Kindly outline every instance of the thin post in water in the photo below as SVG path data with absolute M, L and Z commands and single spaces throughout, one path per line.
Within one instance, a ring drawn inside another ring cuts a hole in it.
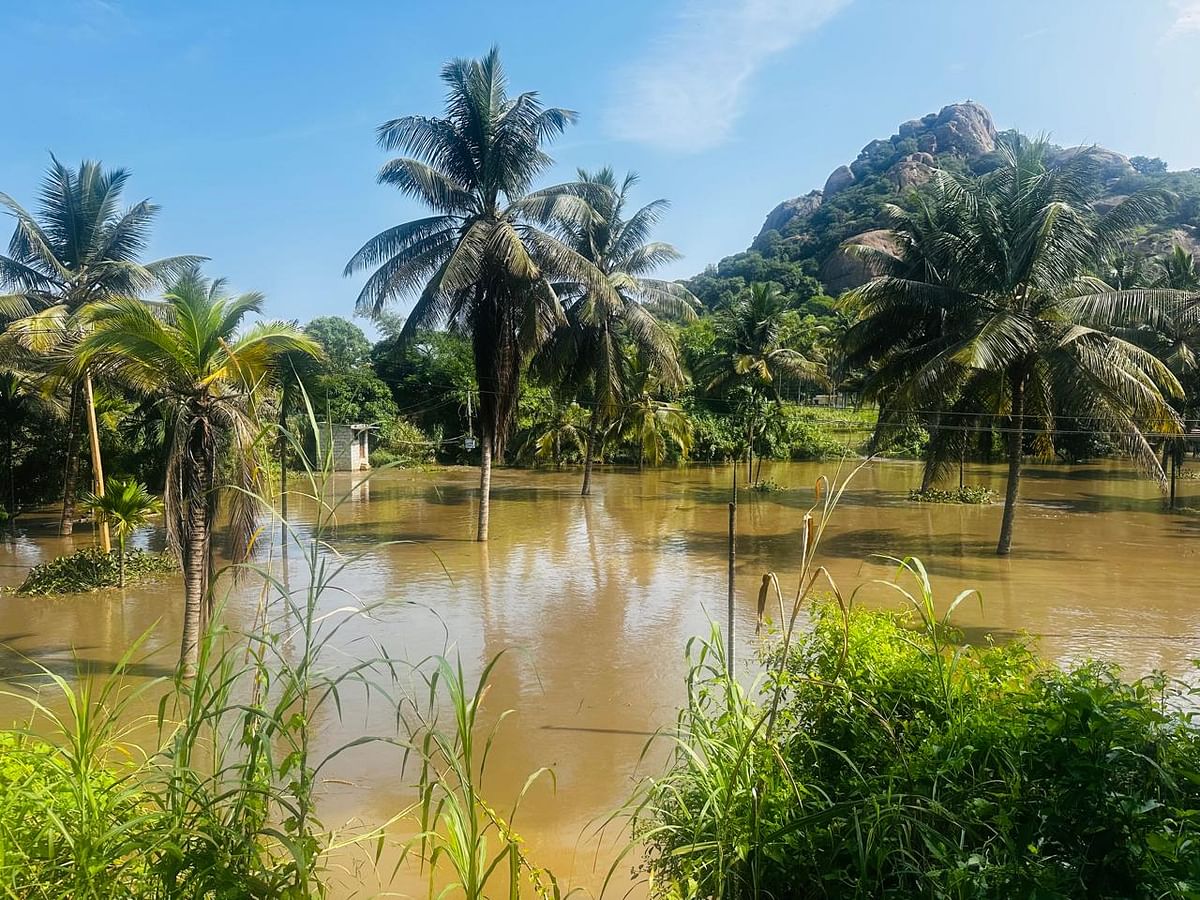
M 728 505 L 728 586 L 727 609 L 727 671 L 731 677 L 734 673 L 734 639 L 735 591 L 734 584 L 737 493 L 737 462 L 733 466 L 732 498 Z

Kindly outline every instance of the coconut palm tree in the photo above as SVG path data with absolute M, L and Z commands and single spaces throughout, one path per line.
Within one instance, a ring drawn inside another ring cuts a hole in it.
M 582 455 L 585 449 L 585 441 L 583 423 L 583 409 L 575 402 L 565 403 L 553 398 L 541 417 L 532 423 L 525 435 L 520 451 L 520 456 L 540 462 L 551 461 L 556 469 L 561 468 L 564 450 L 572 450 Z
M 633 374 L 627 363 L 634 356 L 646 360 L 658 373 L 664 386 L 679 388 L 684 381 L 673 339 L 660 318 L 694 321 L 699 302 L 683 284 L 648 277 L 658 267 L 681 257 L 672 245 L 647 239 L 668 203 L 660 198 L 627 215 L 630 190 L 638 183 L 637 175 L 629 172 L 619 183 L 611 167 L 594 172 L 579 169 L 577 183 L 587 186 L 594 215 L 578 222 L 566 223 L 563 229 L 565 241 L 606 276 L 613 291 L 602 295 L 570 281 L 556 281 L 554 287 L 566 303 L 566 322 L 555 332 L 540 356 L 541 367 L 554 378 L 590 398 L 591 408 L 585 441 L 582 495 L 589 495 L 598 437 L 604 435 L 619 414 Z
M 130 175 L 125 169 L 104 170 L 99 162 L 84 161 L 73 171 L 51 156 L 51 165 L 41 185 L 36 216 L 6 194 L 0 194 L 0 202 L 17 221 L 6 255 L 0 255 L 0 285 L 9 292 L 0 298 L 0 316 L 12 319 L 5 331 L 27 349 L 58 358 L 69 354 L 81 335 L 81 314 L 90 303 L 118 296 L 138 296 L 164 283 L 201 261 L 201 257 L 183 256 L 140 263 L 158 207 L 145 199 L 123 210 L 120 197 Z M 76 448 L 83 419 L 90 426 L 94 476 L 101 472 L 93 412 L 87 408 L 92 386 L 88 371 L 79 369 L 69 385 L 70 405 L 60 534 L 68 535 L 73 529 L 79 456 Z M 103 493 L 102 478 L 97 478 L 95 488 Z
M 98 518 L 107 521 L 118 541 L 119 587 L 125 588 L 126 543 L 132 533 L 149 522 L 151 518 L 162 512 L 162 502 L 134 478 L 112 478 L 107 481 L 105 494 L 99 495 L 94 493 L 86 496 L 85 504 Z
M 427 205 L 433 215 L 390 228 L 372 238 L 350 259 L 345 274 L 374 267 L 357 300 L 360 313 L 379 314 L 387 303 L 414 292 L 418 296 L 400 334 L 409 341 L 422 330 L 453 322 L 471 335 L 480 402 L 481 462 L 478 540 L 487 540 L 492 458 L 502 457 L 526 363 L 563 318 L 551 279 L 569 279 L 614 302 L 613 290 L 601 271 L 551 233 L 565 222 L 579 222 L 591 215 L 587 186 L 565 185 L 532 190 L 534 180 L 553 162 L 541 146 L 576 119 L 570 110 L 543 107 L 534 92 L 511 97 L 496 48 L 479 60 L 453 59 L 441 71 L 449 92 L 443 117 L 407 116 L 380 125 L 377 138 L 384 148 L 409 154 L 387 162 L 378 179 Z
M 1163 363 L 1147 351 L 1113 333 L 1113 326 L 1162 299 L 1166 292 L 1114 291 L 1092 274 L 1133 226 L 1160 211 L 1165 198 L 1156 194 L 1133 195 L 1101 217 L 1091 209 L 1096 179 L 1084 155 L 1052 170 L 1044 166 L 1044 142 L 1001 145 L 1004 164 L 978 179 L 937 172 L 929 197 L 918 200 L 912 212 L 892 206 L 886 210 L 899 251 L 893 256 L 873 251 L 880 276 L 853 292 L 848 301 L 858 305 L 861 316 L 846 338 L 852 361 L 873 366 L 867 390 L 886 399 L 888 416 L 931 411 L 943 419 L 937 429 L 966 435 L 982 410 L 1007 437 L 1008 481 L 997 553 L 1010 553 L 1026 437 L 1034 436 L 1043 449 L 1050 449 L 1056 416 L 1092 424 L 1122 441 L 1129 452 L 1161 478 L 1162 472 L 1144 431 L 1176 432 L 1181 424 L 1165 395 L 1178 395 L 1180 384 Z
M 752 477 L 753 447 L 759 421 L 764 413 L 764 401 L 774 401 L 777 408 L 783 404 L 779 385 L 784 378 L 824 385 L 828 384 L 825 362 L 784 344 L 783 336 L 789 301 L 776 289 L 766 283 L 755 283 L 730 306 L 717 314 L 715 324 L 716 332 L 715 353 L 702 364 L 697 374 L 708 391 L 725 393 L 736 400 L 746 422 L 747 444 L 747 479 Z
M 212 613 L 208 584 L 213 561 L 212 534 L 222 502 L 228 507 L 227 554 L 236 564 L 247 559 L 263 484 L 262 455 L 265 449 L 259 412 L 265 389 L 277 382 L 281 361 L 288 352 L 319 354 L 318 346 L 293 325 L 279 322 L 259 323 L 239 332 L 243 319 L 260 311 L 263 298 L 258 292 L 227 297 L 223 280 L 209 280 L 194 270 L 178 280 L 168 291 L 160 308 L 129 298 L 112 298 L 92 304 L 87 315 L 88 330 L 78 345 L 74 369 L 94 368 L 142 393 L 158 397 L 169 414 L 171 432 L 164 502 L 169 543 L 178 552 L 186 581 L 182 657 L 186 671 L 194 670 L 199 638 Z
M 623 402 L 617 419 L 610 429 L 637 448 L 639 469 L 643 469 L 646 462 L 658 466 L 665 460 L 669 444 L 673 444 L 684 459 L 690 451 L 692 442 L 692 423 L 686 412 L 679 405 L 660 398 L 664 389 L 669 387 L 655 367 L 644 358 L 634 357 L 630 366 L 630 380 L 623 393 Z
M 1161 272 L 1153 281 L 1153 286 L 1157 287 L 1194 292 L 1200 289 L 1200 269 L 1198 269 L 1194 255 L 1180 244 L 1175 244 L 1170 253 L 1163 256 L 1157 261 Z

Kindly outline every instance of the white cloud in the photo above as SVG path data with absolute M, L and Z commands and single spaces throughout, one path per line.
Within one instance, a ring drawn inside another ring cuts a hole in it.
M 655 41 L 642 58 L 619 72 L 616 93 L 607 113 L 608 128 L 615 136 L 678 151 L 699 151 L 727 140 L 742 110 L 747 90 L 755 74 L 775 56 L 790 48 L 852 1 L 848 0 L 686 0 L 670 31 Z
M 1174 20 L 1168 33 L 1170 37 L 1174 37 L 1189 33 L 1200 32 L 1200 0 L 1172 0 L 1171 5 L 1174 11 Z

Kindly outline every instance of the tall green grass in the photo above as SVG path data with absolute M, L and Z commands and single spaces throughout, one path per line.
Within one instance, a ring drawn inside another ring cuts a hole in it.
M 532 862 L 524 842 L 515 829 L 515 820 L 522 800 L 535 781 L 554 778 L 552 770 L 543 767 L 529 775 L 510 808 L 503 813 L 485 799 L 489 757 L 501 726 L 513 710 L 506 710 L 486 729 L 479 718 L 489 690 L 489 678 L 502 656 L 493 657 L 472 687 L 459 658 L 435 657 L 419 669 L 426 691 L 422 703 L 415 698 L 401 706 L 405 732 L 412 736 L 411 745 L 419 765 L 417 815 L 418 833 L 406 842 L 405 849 L 417 855 L 425 869 L 430 887 L 439 886 L 439 897 L 458 895 L 470 899 L 494 896 L 556 898 L 563 897 L 554 874 Z
M 472 687 L 460 665 L 440 656 L 409 668 L 374 645 L 355 644 L 347 655 L 346 628 L 375 611 L 343 586 L 364 553 L 345 555 L 336 549 L 337 510 L 358 485 L 333 493 L 332 462 L 309 411 L 315 441 L 288 441 L 306 466 L 294 494 L 316 513 L 305 529 L 282 520 L 283 542 L 264 561 L 227 574 L 259 579 L 260 599 L 251 629 L 236 632 L 222 625 L 220 613 L 201 643 L 197 672 L 134 682 L 130 670 L 145 653 L 145 636 L 103 678 L 81 673 L 72 680 L 43 668 L 35 690 L 8 689 L 4 696 L 28 705 L 27 725 L 0 732 L 0 896 L 33 900 L 48 898 L 171 900 L 226 898 L 318 898 L 328 894 L 333 858 L 356 849 L 369 863 L 381 860 L 394 842 L 401 862 L 422 866 L 431 895 L 478 897 L 531 890 L 541 897 L 560 896 L 553 876 L 531 863 L 512 823 L 516 806 L 503 816 L 481 795 L 494 731 L 482 734 L 479 716 L 495 660 Z M 319 816 L 316 799 L 325 771 L 338 757 L 370 742 L 395 744 L 413 763 L 413 802 L 386 821 L 352 831 L 330 828 Z M 319 752 L 313 723 L 338 718 L 347 692 L 364 693 L 396 708 L 396 728 L 388 734 L 358 736 Z M 414 675 L 424 687 L 420 701 L 402 690 Z
M 814 561 L 821 532 L 841 492 L 821 488 L 807 523 L 799 585 L 788 605 L 772 575 L 764 579 L 761 610 L 777 602 L 773 632 L 760 653 L 761 675 L 747 688 L 726 672 L 720 633 L 691 643 L 687 702 L 676 725 L 672 760 L 662 776 L 648 780 L 631 810 L 634 836 L 623 859 L 637 859 L 652 896 L 668 898 L 867 897 L 1200 897 L 1200 728 L 1195 720 L 1200 690 L 1159 675 L 1129 683 L 1113 667 L 1093 662 L 1064 670 L 1045 664 L 1027 643 L 969 645 L 951 619 L 973 590 L 940 605 L 921 561 L 895 558 L 896 580 L 876 582 L 901 601 L 901 612 L 864 610 L 854 594 L 845 597 Z M 808 628 L 796 627 L 807 610 Z

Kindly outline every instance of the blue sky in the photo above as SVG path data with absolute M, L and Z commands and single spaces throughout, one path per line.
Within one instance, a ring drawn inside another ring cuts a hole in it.
M 385 155 L 374 146 L 373 126 L 399 114 L 439 112 L 442 90 L 436 75 L 443 60 L 500 45 L 514 90 L 537 89 L 547 103 L 577 109 L 582 120 L 551 148 L 564 179 L 578 166 L 611 165 L 640 172 L 642 199 L 669 197 L 673 205 L 658 235 L 677 244 L 686 258 L 665 274 L 684 277 L 747 245 L 771 206 L 815 187 L 870 139 L 889 136 L 900 122 L 970 97 L 989 106 L 999 126 L 1048 133 L 1060 144 L 1097 143 L 1125 152 L 1161 156 L 1175 169 L 1200 165 L 1200 0 L 685 0 L 573 2 L 327 2 L 112 0 L 0 0 L 7 110 L 0 148 L 0 189 L 30 206 L 50 150 L 67 162 L 92 157 L 133 170 L 129 200 L 149 196 L 163 206 L 152 253 L 201 253 L 239 289 L 262 289 L 271 315 L 304 320 L 325 313 L 350 314 L 359 284 L 340 275 L 344 262 L 367 237 L 421 211 L 373 178 Z

